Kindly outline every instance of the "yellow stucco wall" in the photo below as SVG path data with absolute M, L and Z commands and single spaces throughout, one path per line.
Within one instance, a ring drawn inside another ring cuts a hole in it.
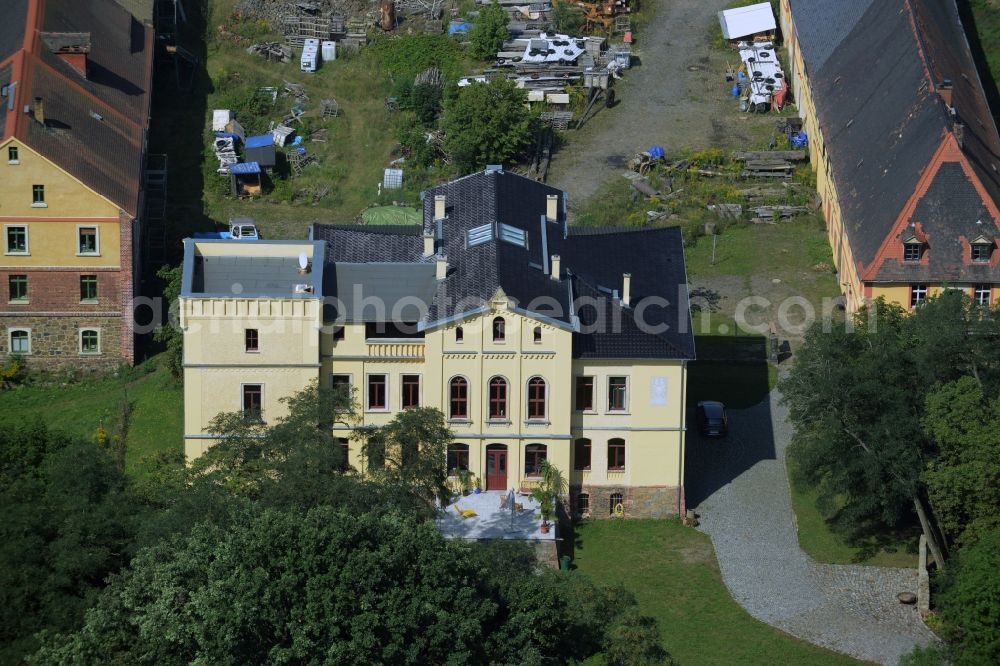
M 53 220 L 17 221 L 5 220 L 0 223 L 5 229 L 10 226 L 27 226 L 29 255 L 13 254 L 3 254 L 2 265 L 31 267 L 68 266 L 91 267 L 120 267 L 120 225 L 117 219 L 113 221 L 67 221 Z M 99 255 L 78 255 L 78 227 L 98 227 Z M 0 202 L 4 196 L 0 193 Z
M 185 332 L 186 451 L 190 459 L 201 454 L 213 441 L 204 438 L 207 422 L 219 412 L 239 410 L 242 383 L 263 383 L 265 418 L 282 414 L 278 399 L 302 388 L 318 374 L 323 385 L 329 386 L 333 374 L 350 376 L 358 415 L 350 425 L 338 425 L 342 437 L 350 438 L 352 427 L 387 424 L 402 408 L 402 375 L 419 375 L 422 406 L 439 408 L 448 419 L 450 379 L 461 376 L 469 382 L 469 419 L 447 421 L 456 442 L 468 444 L 470 470 L 485 481 L 487 445 L 506 444 L 508 459 L 507 486 L 517 488 L 525 479 L 525 446 L 544 443 L 548 460 L 560 467 L 574 485 L 678 486 L 683 484 L 686 383 L 686 365 L 678 361 L 573 361 L 571 331 L 509 310 L 502 297 L 491 311 L 427 332 L 423 339 L 367 339 L 364 323 L 348 323 L 342 340 L 334 340 L 331 329 L 317 331 L 319 312 L 310 309 L 316 301 L 280 301 L 202 298 L 182 301 L 182 322 Z M 488 381 L 496 375 L 508 380 L 508 415 L 503 420 L 488 420 Z M 545 380 L 547 389 L 546 419 L 527 420 L 527 382 L 538 375 Z M 628 409 L 617 414 L 607 409 L 607 377 L 621 375 L 628 378 Z M 575 376 L 594 376 L 596 410 L 587 414 L 575 411 Z M 387 410 L 370 410 L 366 402 L 367 377 L 372 374 L 387 375 Z M 626 470 L 607 470 L 607 441 L 618 436 L 626 441 Z M 591 471 L 574 471 L 573 442 L 582 436 L 592 441 Z M 243 334 L 247 326 L 260 329 L 260 353 L 246 354 Z M 350 440 L 349 463 L 360 472 L 366 470 L 359 441 Z M 505 318 L 505 341 L 493 342 L 492 327 L 496 316 Z M 654 385 L 665 390 L 663 405 L 653 399 Z M 535 342 L 534 329 L 541 328 L 541 341 Z M 321 370 L 311 367 L 320 358 Z M 461 326 L 462 341 L 455 335 Z
M 119 208 L 88 188 L 54 164 L 22 143 L 10 139 L 0 144 L 0 216 L 55 217 L 118 217 Z M 33 207 L 32 187 L 36 184 L 45 185 L 45 207 Z M 8 148 L 13 146 L 18 148 L 18 164 L 8 162 Z

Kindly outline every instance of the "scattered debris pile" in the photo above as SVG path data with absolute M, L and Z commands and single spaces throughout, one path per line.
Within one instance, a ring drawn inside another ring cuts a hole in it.
M 276 42 L 266 42 L 264 43 L 254 44 L 247 48 L 247 53 L 259 55 L 269 61 L 280 62 L 286 63 L 291 61 L 293 53 L 290 46 Z
M 733 90 L 734 96 L 739 96 L 741 111 L 763 113 L 771 110 L 779 110 L 783 108 L 788 94 L 788 84 L 778 59 L 773 43 L 769 42 L 758 43 L 748 42 L 739 42 L 738 47 L 742 65 L 737 74 L 737 80 Z

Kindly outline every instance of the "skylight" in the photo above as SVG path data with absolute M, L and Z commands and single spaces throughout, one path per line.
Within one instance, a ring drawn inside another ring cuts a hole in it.
M 527 248 L 527 236 L 525 231 L 516 227 L 501 223 L 499 226 L 499 238 L 504 241 L 518 246 L 523 248 Z
M 467 233 L 467 246 L 472 247 L 483 244 L 493 239 L 493 228 L 492 224 L 487 224 L 475 228 L 469 229 Z

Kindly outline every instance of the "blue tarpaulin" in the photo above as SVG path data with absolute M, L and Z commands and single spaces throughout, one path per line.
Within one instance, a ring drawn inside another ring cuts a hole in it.
M 798 149 L 805 149 L 808 145 L 808 136 L 806 132 L 801 131 L 799 132 L 794 132 L 789 134 L 789 139 L 793 148 Z
M 448 30 L 448 35 L 451 36 L 460 33 L 468 33 L 472 27 L 471 23 L 464 21 L 453 21 L 449 23 Z
M 665 156 L 665 152 L 663 148 L 659 146 L 653 146 L 647 151 L 651 158 L 661 158 Z
M 247 136 L 245 144 L 246 148 L 260 148 L 273 145 L 273 138 L 271 134 L 266 134 L 264 135 L 260 135 L 248 137 Z
M 230 173 L 239 175 L 250 174 L 257 174 L 261 173 L 260 166 L 257 162 L 247 162 L 234 164 L 229 166 Z
M 229 132 L 223 132 L 214 132 L 214 136 L 217 138 L 232 138 L 234 141 L 234 143 L 238 143 L 240 140 L 240 136 L 237 134 Z

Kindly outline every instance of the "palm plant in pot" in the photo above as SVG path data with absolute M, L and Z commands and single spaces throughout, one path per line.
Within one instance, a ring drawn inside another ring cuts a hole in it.
M 458 479 L 463 496 L 468 496 L 473 487 L 474 475 L 467 469 L 462 468 L 456 471 L 456 475 Z
M 560 469 L 545 460 L 539 466 L 540 481 L 532 493 L 532 498 L 539 503 L 539 509 L 542 519 L 540 530 L 544 535 L 550 531 L 549 520 L 553 516 L 558 498 L 568 490 L 568 485 L 564 476 Z

